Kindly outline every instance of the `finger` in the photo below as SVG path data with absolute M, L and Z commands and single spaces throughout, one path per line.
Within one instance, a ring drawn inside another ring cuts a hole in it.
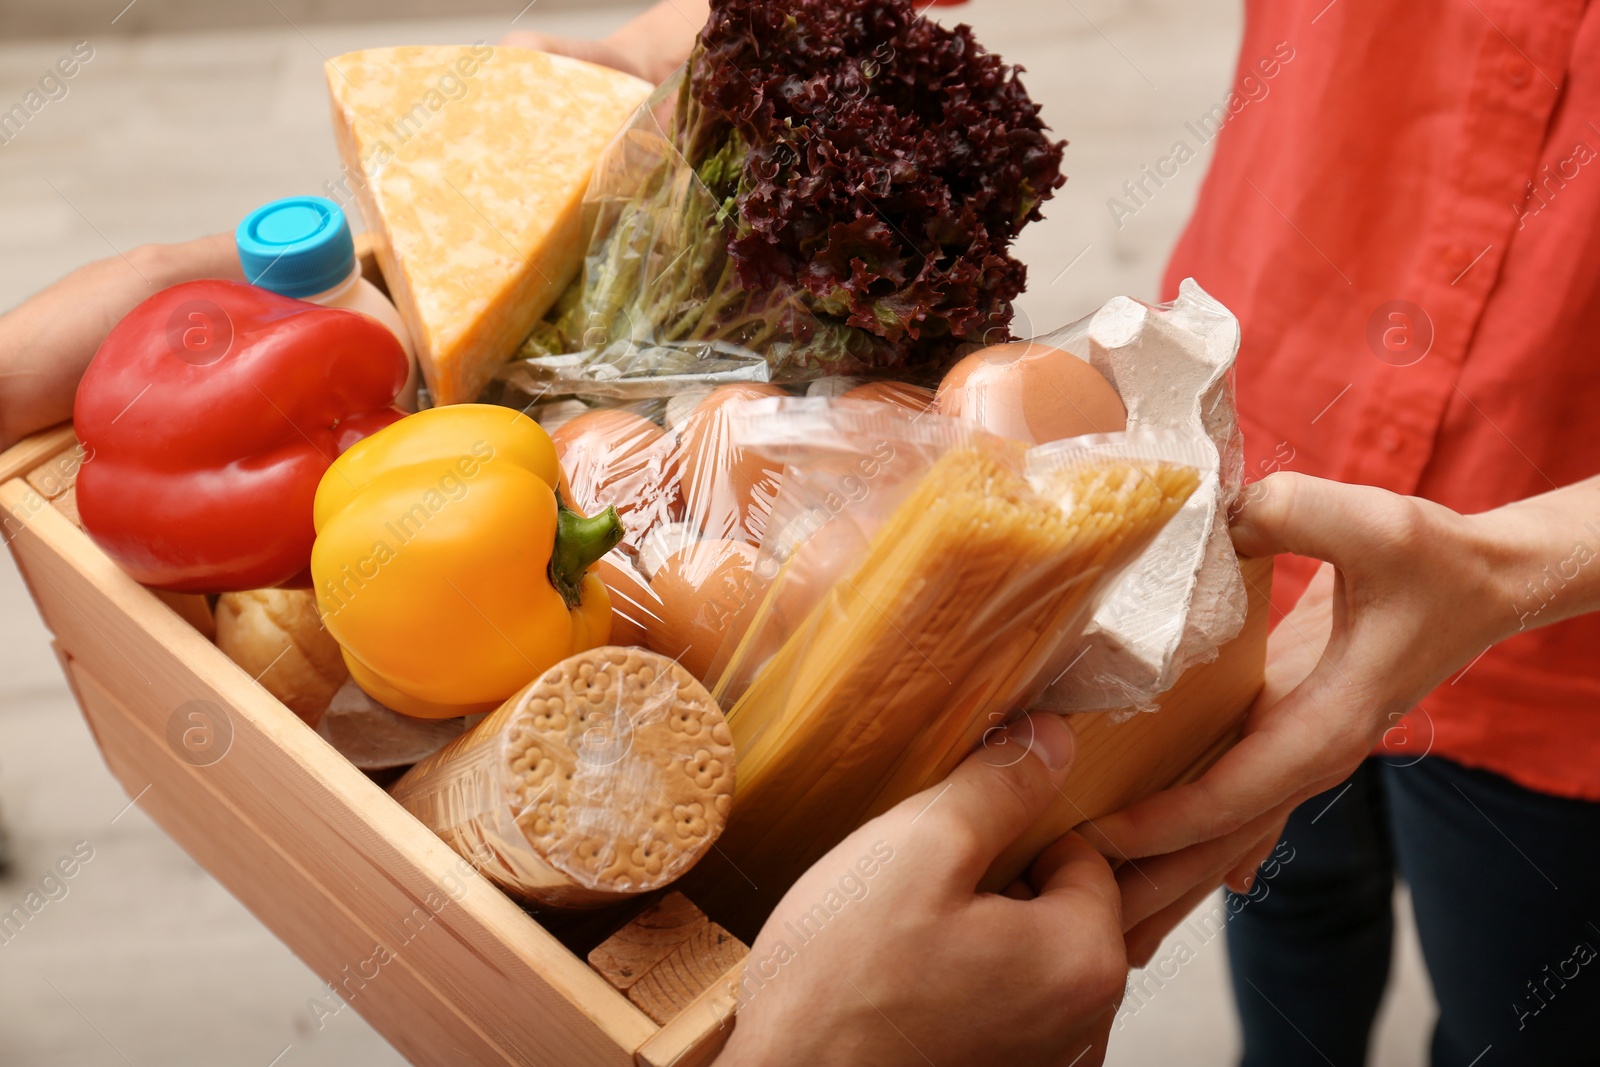
M 1076 833 L 1067 833 L 1051 844 L 1034 862 L 1028 878 L 1039 896 L 1026 904 L 1044 942 L 1054 944 L 1071 958 L 1086 980 L 1081 1009 L 1102 1003 L 1114 1011 L 1125 986 L 1127 966 L 1123 947 L 1120 894 L 1115 876 L 1106 860 Z
M 1000 895 L 1014 900 L 1025 901 L 1034 899 L 1036 894 L 1026 880 L 1019 878 L 1010 883 L 1006 888 L 1001 891 Z
M 1277 821 L 1237 866 L 1224 877 L 1224 885 L 1236 893 L 1243 894 L 1249 890 L 1261 865 L 1273 852 L 1282 837 L 1285 821 Z
M 1277 472 L 1252 485 L 1230 527 L 1235 548 L 1244 556 L 1258 557 L 1289 553 L 1337 563 L 1355 540 L 1353 531 L 1370 529 L 1376 516 L 1386 514 L 1401 498 L 1387 491 L 1371 487 L 1348 485 L 1292 472 Z
M 1069 772 L 1075 751 L 1075 739 L 1070 726 L 1058 715 L 1038 714 L 1023 717 L 985 740 L 984 744 L 953 771 L 944 783 L 912 798 L 896 809 L 902 815 L 910 814 L 912 829 L 929 838 L 952 862 L 948 868 L 957 879 L 975 884 L 995 858 L 1043 813 L 1057 793 L 1056 785 Z
M 1131 929 L 1189 895 L 1194 885 L 1203 883 L 1213 888 L 1221 883 L 1225 874 L 1238 866 L 1242 858 L 1255 850 L 1267 833 L 1275 834 L 1267 849 L 1276 843 L 1276 832 L 1292 808 L 1281 806 L 1228 835 L 1192 846 L 1171 854 L 1123 866 L 1116 876 L 1121 887 L 1124 929 Z
M 512 31 L 504 35 L 499 44 L 504 47 L 516 47 L 561 54 L 560 47 L 562 39 L 534 31 Z
M 1139 968 L 1145 967 L 1168 935 L 1208 897 L 1215 891 L 1219 883 L 1214 880 L 1193 887 L 1176 901 L 1136 925 L 1125 934 L 1125 950 L 1130 967 Z
M 502 46 L 519 47 L 568 57 L 630 73 L 637 73 L 632 64 L 614 47 L 604 42 L 579 38 L 567 38 L 531 31 L 513 31 L 505 36 L 501 42 Z
M 1037 857 L 1027 875 L 1027 880 L 1039 896 L 1076 893 L 1122 912 L 1122 889 L 1117 889 L 1117 877 L 1104 857 L 1077 833 L 1063 833 Z
M 1313 673 L 1327 650 L 1334 627 L 1334 599 L 1335 569 L 1324 563 L 1318 569 L 1301 598 L 1273 630 L 1268 638 L 1262 689 L 1252 707 L 1252 714 L 1258 718 L 1278 705 Z

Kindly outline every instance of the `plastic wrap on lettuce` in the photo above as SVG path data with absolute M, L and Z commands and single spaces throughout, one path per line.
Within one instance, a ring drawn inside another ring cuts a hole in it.
M 1051 141 L 1014 68 L 978 45 L 965 25 L 950 29 L 918 16 L 908 0 L 786 1 L 718 1 L 683 74 L 658 91 L 600 161 L 587 200 L 592 237 L 582 277 L 529 339 L 507 376 L 531 393 L 596 376 L 609 381 L 739 372 L 738 364 L 760 363 L 766 380 L 787 381 L 861 372 L 935 373 L 965 344 L 1009 340 L 1014 301 L 1026 284 L 1026 268 L 1009 253 L 1011 242 L 1061 183 L 1062 142 Z

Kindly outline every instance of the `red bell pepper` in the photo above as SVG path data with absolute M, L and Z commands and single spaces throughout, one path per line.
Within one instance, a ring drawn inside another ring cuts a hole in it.
M 408 377 L 408 363 L 398 340 L 377 321 L 352 311 L 315 305 L 234 281 L 196 281 L 168 288 L 138 305 L 107 336 L 80 383 L 73 412 L 76 431 L 89 457 L 77 477 L 77 505 L 84 527 L 96 543 L 142 584 L 173 591 L 207 593 L 263 588 L 305 580 L 314 538 L 313 501 L 319 481 L 334 459 L 357 440 L 403 417 L 392 405 Z

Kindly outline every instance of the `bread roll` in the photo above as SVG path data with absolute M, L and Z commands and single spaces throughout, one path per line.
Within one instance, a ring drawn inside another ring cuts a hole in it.
M 269 589 L 222 594 L 215 609 L 217 647 L 308 724 L 315 728 L 334 695 L 348 677 L 339 646 L 322 625 L 311 590 Z

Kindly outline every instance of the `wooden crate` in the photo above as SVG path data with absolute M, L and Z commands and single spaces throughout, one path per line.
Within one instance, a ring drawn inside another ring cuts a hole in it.
M 422 1065 L 625 1065 L 694 1067 L 711 1061 L 727 1037 L 743 961 L 723 969 L 739 952 L 710 920 L 698 969 L 673 954 L 674 974 L 691 974 L 701 993 L 677 980 L 656 984 L 674 999 L 664 1008 L 657 987 L 645 998 L 601 962 L 610 982 L 581 956 L 635 913 L 539 923 L 483 878 L 220 652 L 202 631 L 208 618 L 201 598 L 159 597 L 127 577 L 77 526 L 72 484 L 79 454 L 69 426 L 37 435 L 0 456 L 0 524 L 46 624 L 69 682 L 113 774 L 143 809 L 412 1062 Z M 1058 806 L 992 873 L 998 885 L 1060 831 L 1200 771 L 1231 743 L 1262 676 L 1270 561 L 1246 561 L 1252 606 L 1247 630 L 1213 663 L 1190 671 L 1164 700 L 1161 712 L 1117 724 L 1105 715 L 1078 716 L 1079 762 Z M 211 730 L 202 755 L 183 743 L 184 730 Z M 713 960 L 721 977 L 705 985 L 705 961 Z
M 27 476 L 44 466 L 70 471 L 74 438 L 67 427 L 30 439 L 0 457 L 0 524 L 54 641 L 63 669 L 111 771 L 141 807 L 413 1063 L 425 1065 L 693 1065 L 709 1061 L 725 1037 L 720 1020 L 732 1003 L 732 974 L 666 1026 L 657 1025 L 568 947 L 483 878 L 239 668 L 169 605 L 123 573 Z M 185 729 L 210 729 L 219 737 L 198 760 L 180 739 Z

